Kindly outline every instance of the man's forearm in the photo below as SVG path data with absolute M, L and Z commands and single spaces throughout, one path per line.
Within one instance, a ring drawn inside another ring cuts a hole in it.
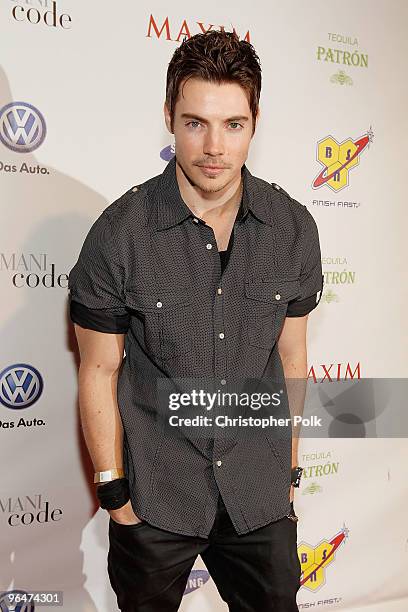
M 81 365 L 79 371 L 79 400 L 82 429 L 88 450 L 92 460 L 95 471 L 103 471 L 114 467 L 123 469 L 123 427 L 117 403 L 117 388 L 118 370 L 113 372 L 101 371 L 101 368 Z
M 293 422 L 294 416 L 300 416 L 303 414 L 306 391 L 307 363 L 307 353 L 305 351 L 292 356 L 281 356 L 287 390 L 290 413 Z M 292 427 L 292 467 L 298 465 L 298 450 L 300 426 Z

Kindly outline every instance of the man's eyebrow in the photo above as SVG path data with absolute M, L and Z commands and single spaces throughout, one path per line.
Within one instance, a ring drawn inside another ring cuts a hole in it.
M 182 119 L 194 119 L 206 124 L 208 121 L 198 115 L 193 114 L 189 113 L 182 113 L 181 116 Z M 226 119 L 225 122 L 235 122 L 240 121 L 244 122 L 249 120 L 249 116 L 240 115 L 238 116 L 234 116 Z

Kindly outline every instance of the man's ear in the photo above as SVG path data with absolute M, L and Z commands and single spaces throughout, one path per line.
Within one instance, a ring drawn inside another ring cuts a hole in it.
M 168 130 L 172 135 L 173 133 L 173 131 L 171 127 L 171 118 L 169 110 L 165 101 L 164 104 L 164 108 L 163 106 L 164 115 L 166 126 Z
M 254 135 L 258 125 L 260 116 L 260 108 L 258 105 L 258 107 L 255 120 L 255 124 L 253 130 L 253 135 Z

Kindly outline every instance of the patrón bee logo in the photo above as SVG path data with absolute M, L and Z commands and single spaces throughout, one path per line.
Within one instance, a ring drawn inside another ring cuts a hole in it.
M 335 83 L 341 85 L 346 85 L 350 86 L 353 85 L 353 81 L 351 77 L 346 74 L 344 70 L 339 70 L 337 73 L 333 74 L 330 78 L 330 82 Z

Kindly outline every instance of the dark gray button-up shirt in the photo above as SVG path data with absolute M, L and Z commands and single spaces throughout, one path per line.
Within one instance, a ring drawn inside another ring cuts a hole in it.
M 311 311 L 319 301 L 323 285 L 319 239 L 315 221 L 307 209 L 280 188 L 254 176 L 243 166 L 244 196 L 233 229 L 233 246 L 223 275 L 214 232 L 210 226 L 195 216 L 182 199 L 179 191 L 173 157 L 163 173 L 128 191 L 105 209 L 89 230 L 78 259 L 69 275 L 71 319 L 79 325 L 116 334 L 126 329 L 125 355 L 118 377 L 118 405 L 124 429 L 123 469 L 129 480 L 132 506 L 138 516 L 158 527 L 182 534 L 208 537 L 215 518 L 219 492 L 238 534 L 243 534 L 290 514 L 291 439 L 258 430 L 256 435 L 242 434 L 237 426 L 225 434 L 184 428 L 173 435 L 170 426 L 162 427 L 167 415 L 161 401 L 163 382 L 172 389 L 173 381 L 198 381 L 210 381 L 212 391 L 234 389 L 247 379 L 267 383 L 272 380 L 285 384 L 277 340 L 289 306 L 303 301 Z M 311 303 L 308 299 L 315 294 L 319 297 Z

